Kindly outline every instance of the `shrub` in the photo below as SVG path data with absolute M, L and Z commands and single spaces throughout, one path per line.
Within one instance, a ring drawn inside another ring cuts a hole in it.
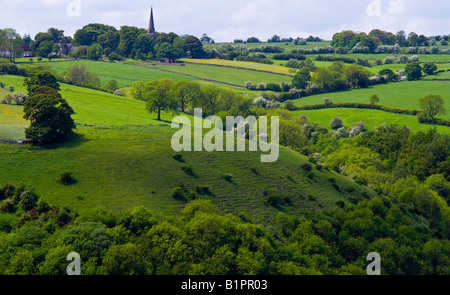
M 185 173 L 191 176 L 194 176 L 195 174 L 190 166 L 183 166 L 182 169 Z
M 114 93 L 114 95 L 120 96 L 124 96 L 122 92 L 120 91 L 122 90 L 116 90 Z
M 414 62 L 406 65 L 405 72 L 408 80 L 412 81 L 413 80 L 417 80 L 421 78 L 422 76 L 422 69 L 419 63 L 420 62 Z
M 301 163 L 301 168 L 306 171 L 308 172 L 312 171 L 313 168 L 311 164 L 309 163 L 303 163 L 302 165 Z
M 338 117 L 334 118 L 331 122 L 331 128 L 336 130 L 337 129 L 342 128 L 344 126 L 343 123 L 342 119 Z
M 332 186 L 333 188 L 339 192 L 343 191 L 342 190 L 342 187 L 338 184 L 337 183 L 333 183 Z
M 229 173 L 223 176 L 223 177 L 226 181 L 231 182 L 232 182 L 233 174 Z
M 31 191 L 27 191 L 23 193 L 22 193 L 20 197 L 20 206 L 23 210 L 28 211 L 29 211 L 35 207 L 36 207 L 38 199 L 38 197 Z
M 39 213 L 45 213 L 49 211 L 50 211 L 51 207 L 46 202 L 41 199 L 39 199 L 37 203 L 37 209 Z
M 279 85 L 275 83 L 268 83 L 266 86 L 266 90 L 271 91 L 277 92 L 281 92 L 283 91 L 280 85 Z
M 390 69 L 385 69 L 381 70 L 378 74 L 381 76 L 385 76 L 386 77 L 388 81 L 394 81 L 396 80 L 396 76 L 394 72 Z
M 179 200 L 183 200 L 185 199 L 184 192 L 185 192 L 183 188 L 181 187 L 175 187 L 177 188 L 173 189 L 172 193 L 172 197 L 175 199 Z
M 423 67 L 423 71 L 428 75 L 433 75 L 437 71 L 437 67 L 435 63 L 426 63 Z
M 195 190 L 198 194 L 209 195 L 211 194 L 211 187 L 208 185 L 199 185 L 201 186 L 197 186 L 196 185 Z
M 180 162 L 184 162 L 184 161 L 183 157 L 181 153 L 176 153 L 176 155 L 175 153 L 173 157 L 176 161 Z
M 116 61 L 120 61 L 122 60 L 121 56 L 114 52 L 110 53 L 108 56 L 108 60 L 112 62 Z
M 15 90 L 15 86 L 11 85 L 10 86 L 9 84 L 8 89 L 10 92 L 14 92 Z
M 188 198 L 192 200 L 196 200 L 198 197 L 197 193 L 195 192 L 189 192 L 188 197 Z
M 372 95 L 370 99 L 370 103 L 373 105 L 381 100 L 380 99 L 375 93 L 374 95 Z
M 9 213 L 14 213 L 15 211 L 16 210 L 14 201 L 11 199 L 7 199 L 3 201 L 0 206 L 0 212 Z
M 334 103 L 330 100 L 332 99 L 326 98 L 324 101 L 324 105 L 327 107 L 331 107 L 333 104 Z
M 344 208 L 345 206 L 345 201 L 342 199 L 338 199 L 335 203 L 335 205 L 341 208 Z
M 287 100 L 285 103 L 285 109 L 290 110 L 288 111 L 292 111 L 296 110 L 296 107 L 293 101 L 291 100 Z
M 66 186 L 75 184 L 77 182 L 75 178 L 74 178 L 72 173 L 70 172 L 66 172 L 62 173 L 59 180 L 57 181 L 61 184 Z
M 265 200 L 266 203 L 271 206 L 275 206 L 273 207 L 280 205 L 282 202 L 282 198 L 277 194 L 273 192 L 269 192 L 266 197 Z

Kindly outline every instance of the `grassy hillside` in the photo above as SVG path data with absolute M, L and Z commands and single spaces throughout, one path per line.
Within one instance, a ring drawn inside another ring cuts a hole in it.
M 335 190 L 326 178 L 333 177 L 345 188 L 355 188 L 354 183 L 343 177 L 331 172 L 314 171 L 310 179 L 299 166 L 307 160 L 304 156 L 283 148 L 278 162 L 271 164 L 260 163 L 259 153 L 200 153 L 192 152 L 182 154 L 186 163 L 180 163 L 172 158 L 174 153 L 169 145 L 173 132 L 168 125 L 155 122 L 146 125 L 131 125 L 109 128 L 82 127 L 77 130 L 78 136 L 70 142 L 62 145 L 45 148 L 40 148 L 27 146 L 3 145 L 0 151 L 0 157 L 7 160 L 0 162 L 0 185 L 9 182 L 18 183 L 22 182 L 32 186 L 50 203 L 59 206 L 67 206 L 79 210 L 95 207 L 102 207 L 117 211 L 132 208 L 140 205 L 169 214 L 177 214 L 184 203 L 171 198 L 171 191 L 182 182 L 190 192 L 198 185 L 209 185 L 213 195 L 199 197 L 213 200 L 224 212 L 245 212 L 254 219 L 264 223 L 272 221 L 275 213 L 281 210 L 296 215 L 303 213 L 307 210 L 319 210 L 324 207 L 334 206 L 334 202 L 340 198 L 346 199 L 346 195 Z M 291 197 L 292 205 L 277 209 L 266 205 L 263 192 L 277 189 L 282 197 Z M 72 171 L 78 182 L 75 186 L 65 187 L 57 183 L 61 172 Z M 196 176 L 189 176 L 181 168 L 189 164 Z M 222 177 L 230 172 L 233 176 L 231 183 Z M 364 189 L 356 186 L 356 194 L 361 194 Z
M 75 65 L 86 65 L 89 71 L 93 72 L 99 75 L 103 86 L 107 84 L 111 79 L 115 79 L 118 83 L 120 87 L 130 86 L 135 82 L 140 80 L 149 81 L 157 80 L 163 78 L 169 78 L 175 81 L 184 80 L 195 80 L 194 78 L 190 78 L 183 75 L 174 74 L 141 67 L 137 67 L 130 64 L 125 64 L 102 62 L 98 62 L 86 60 L 70 61 L 72 60 L 64 61 L 52 60 L 54 61 L 40 63 L 53 68 L 58 72 L 64 71 L 69 69 Z
M 175 81 L 184 80 L 197 80 L 195 77 L 213 80 L 237 85 L 244 86 L 246 81 L 252 81 L 256 83 L 262 82 L 269 83 L 271 82 L 278 83 L 285 81 L 289 82 L 293 79 L 281 75 L 236 69 L 194 64 L 188 64 L 184 66 L 180 66 L 180 64 L 163 64 L 159 63 L 137 64 L 136 65 L 115 63 L 97 62 L 84 60 L 82 61 L 55 61 L 42 63 L 53 68 L 58 72 L 69 69 L 76 64 L 85 64 L 89 70 L 96 73 L 100 76 L 102 85 L 106 85 L 109 80 L 114 79 L 118 82 L 120 87 L 128 86 L 139 80 L 151 81 L 163 78 L 169 78 Z M 186 75 L 195 76 L 192 77 Z
M 67 206 L 80 211 L 94 207 L 102 207 L 118 211 L 142 205 L 165 214 L 177 214 L 185 203 L 172 198 L 172 190 L 182 183 L 186 189 L 186 196 L 198 186 L 210 186 L 211 194 L 197 196 L 211 200 L 225 212 L 244 213 L 258 223 L 271 224 L 277 212 L 300 215 L 308 210 L 320 210 L 334 205 L 335 201 L 341 198 L 347 200 L 350 195 L 360 196 L 365 190 L 370 197 L 374 194 L 367 188 L 357 186 L 350 180 L 333 172 L 313 170 L 310 174 L 301 169 L 301 164 L 307 162 L 307 158 L 286 148 L 281 148 L 279 162 L 266 164 L 260 162 L 260 154 L 248 152 L 231 153 L 183 152 L 184 164 L 174 160 L 170 141 L 175 131 L 170 128 L 170 123 L 154 121 L 155 116 L 147 113 L 142 102 L 101 92 L 62 84 L 61 92 L 75 111 L 74 118 L 77 124 L 76 134 L 68 143 L 47 147 L 0 145 L 0 185 L 10 182 L 31 185 L 48 202 L 57 206 Z M 21 120 L 22 107 L 0 105 L 1 124 L 7 124 Z M 265 194 L 272 191 L 282 198 L 289 198 L 292 203 L 277 208 L 267 205 Z M 71 171 L 78 182 L 72 186 L 62 186 L 57 182 L 61 173 Z M 20 85 L 22 78 L 7 76 L 8 83 Z M 335 178 L 342 188 L 342 192 L 337 191 L 328 178 Z M 189 175 L 182 170 L 185 165 L 192 169 L 194 176 Z M 164 114 L 163 119 L 169 122 L 172 118 L 172 114 Z M 226 174 L 232 174 L 231 182 L 224 179 Z M 5 132 L 5 126 L 1 125 L 0 132 Z

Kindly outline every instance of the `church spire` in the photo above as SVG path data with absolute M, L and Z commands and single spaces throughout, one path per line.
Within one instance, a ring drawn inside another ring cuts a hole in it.
M 153 12 L 153 8 L 151 8 L 150 20 L 148 32 L 148 36 L 154 39 L 156 38 L 156 32 L 154 24 Z

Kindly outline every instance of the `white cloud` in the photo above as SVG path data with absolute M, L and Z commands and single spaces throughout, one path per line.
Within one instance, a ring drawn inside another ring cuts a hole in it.
M 388 13 L 394 15 L 401 14 L 404 12 L 405 8 L 405 1 L 401 0 L 390 0 L 389 3 Z
M 275 34 L 285 37 L 301 37 L 312 35 L 330 39 L 334 33 L 346 29 L 367 32 L 375 28 L 396 32 L 400 30 L 413 31 L 420 34 L 433 35 L 449 34 L 450 22 L 450 1 L 445 0 L 426 1 L 422 0 L 381 0 L 381 17 L 371 17 L 367 15 L 367 5 L 374 0 L 352 0 L 342 1 L 320 0 L 213 0 L 135 0 L 130 1 L 110 0 L 81 0 L 81 17 L 67 17 L 66 6 L 74 0 L 0 0 L 0 28 L 14 27 L 22 34 L 29 33 L 33 36 L 37 33 L 55 27 L 65 30 L 66 35 L 73 35 L 76 30 L 90 23 L 104 23 L 118 28 L 122 25 L 136 26 L 147 28 L 150 6 L 153 5 L 157 31 L 170 32 L 200 36 L 205 32 L 217 41 L 231 41 L 237 38 L 243 39 L 252 36 L 265 40 Z

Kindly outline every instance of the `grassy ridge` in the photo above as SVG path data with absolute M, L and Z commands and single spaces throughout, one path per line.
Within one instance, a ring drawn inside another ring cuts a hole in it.
M 210 185 L 212 195 L 199 197 L 213 200 L 224 212 L 245 213 L 258 223 L 271 224 L 277 212 L 283 211 L 291 214 L 300 215 L 307 210 L 320 210 L 334 205 L 335 201 L 340 198 L 346 199 L 346 195 L 335 190 L 327 179 L 331 177 L 335 178 L 342 187 L 356 189 L 355 194 L 360 194 L 365 191 L 373 195 L 368 189 L 356 186 L 352 181 L 333 172 L 314 170 L 309 178 L 299 166 L 307 161 L 306 157 L 282 147 L 279 162 L 268 164 L 260 162 L 260 154 L 251 152 L 225 153 L 187 152 L 183 153 L 184 164 L 172 159 L 174 153 L 170 146 L 170 139 L 174 132 L 167 123 L 153 121 L 149 124 L 106 127 L 78 127 L 77 136 L 67 143 L 46 148 L 26 146 L 1 145 L 0 154 L 0 185 L 9 182 L 19 183 L 23 182 L 34 187 L 49 203 L 59 206 L 68 206 L 80 211 L 94 207 L 102 207 L 117 211 L 128 209 L 142 205 L 165 214 L 176 214 L 185 203 L 172 199 L 171 194 L 173 188 L 183 183 L 190 192 L 198 185 Z M 266 205 L 262 191 L 274 190 L 279 191 L 282 197 L 291 197 L 292 205 L 276 208 Z M 57 181 L 61 173 L 66 171 L 72 172 L 78 181 L 75 185 L 67 187 L 60 185 Z M 196 176 L 189 176 L 181 169 L 184 165 L 191 167 Z M 222 177 L 230 172 L 233 176 L 231 183 Z

